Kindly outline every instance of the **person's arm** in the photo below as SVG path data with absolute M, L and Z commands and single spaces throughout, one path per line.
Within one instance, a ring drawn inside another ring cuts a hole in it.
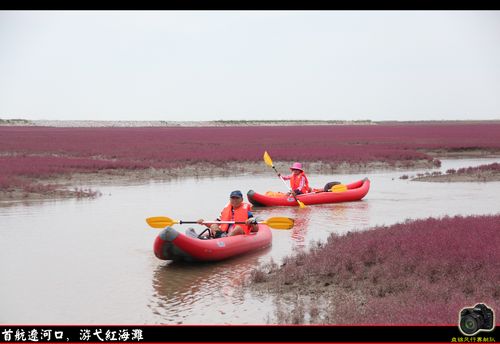
M 203 224 L 204 220 L 205 219 L 201 219 L 197 220 L 197 223 L 201 225 L 204 225 L 208 228 L 210 228 L 211 225 L 209 224 Z
M 284 180 L 290 180 L 292 176 L 293 175 L 282 176 L 284 175 L 278 174 L 278 176 L 279 176 Z
M 247 222 L 246 220 L 247 225 L 251 225 L 254 229 L 257 229 L 258 224 L 257 223 L 257 219 L 253 217 L 253 215 L 251 211 L 248 211 L 248 217 Z

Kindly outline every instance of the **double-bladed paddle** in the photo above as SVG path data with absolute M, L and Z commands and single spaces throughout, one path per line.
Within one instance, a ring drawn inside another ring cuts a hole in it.
M 291 189 L 281 177 L 279 173 L 276 169 L 273 163 L 271 158 L 267 152 L 266 150 L 263 157 L 263 158 L 266 164 L 274 169 L 280 179 L 285 185 L 288 189 L 291 194 L 292 194 L 294 198 L 297 202 L 299 204 L 300 208 L 304 208 L 306 207 L 304 203 L 297 199 L 295 192 Z
M 197 224 L 197 221 L 190 221 L 174 220 L 168 217 L 159 216 L 157 217 L 150 217 L 145 220 L 151 227 L 156 228 L 163 228 L 171 226 L 175 224 Z M 292 218 L 284 217 L 272 217 L 266 220 L 256 222 L 259 224 L 263 224 L 267 225 L 271 228 L 276 229 L 290 229 L 294 226 L 294 221 Z M 201 224 L 246 224 L 246 222 L 224 221 L 205 221 Z

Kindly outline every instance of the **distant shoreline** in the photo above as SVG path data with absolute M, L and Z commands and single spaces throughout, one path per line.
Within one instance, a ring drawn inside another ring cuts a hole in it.
M 0 126 L 25 126 L 48 127 L 88 127 L 92 128 L 99 127 L 200 127 L 220 127 L 243 126 L 273 126 L 324 125 L 412 125 L 433 124 L 431 125 L 450 124 L 468 124 L 483 123 L 500 124 L 500 119 L 496 120 L 434 120 L 412 121 L 399 121 L 343 120 L 226 120 L 204 121 L 129 121 L 125 120 L 121 121 L 97 120 L 37 120 L 15 119 L 4 119 L 0 118 Z

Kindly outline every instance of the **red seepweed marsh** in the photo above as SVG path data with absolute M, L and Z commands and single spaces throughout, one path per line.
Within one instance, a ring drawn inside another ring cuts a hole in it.
M 401 124 L 306 126 L 173 127 L 147 128 L 87 128 L 21 127 L 0 126 L 0 195 L 4 198 L 30 197 L 34 194 L 50 197 L 50 192 L 72 188 L 79 179 L 96 181 L 132 175 L 135 180 L 162 179 L 187 175 L 224 174 L 228 171 L 245 172 L 265 172 L 266 168 L 261 163 L 263 151 L 268 150 L 276 161 L 302 161 L 309 170 L 326 173 L 344 170 L 370 170 L 375 168 L 416 167 L 428 167 L 439 166 L 440 162 L 436 157 L 449 155 L 496 154 L 500 153 L 500 124 L 494 123 L 442 124 Z
M 281 265 L 271 263 L 253 273 L 254 287 L 275 296 L 278 306 L 272 320 L 281 323 L 368 324 L 456 324 L 458 311 L 463 307 L 472 305 L 479 301 L 484 302 L 494 309 L 500 308 L 500 215 L 482 216 L 431 218 L 400 223 L 386 227 L 377 227 L 367 231 L 347 234 L 343 236 L 333 235 L 324 243 L 312 248 L 309 252 L 287 257 Z

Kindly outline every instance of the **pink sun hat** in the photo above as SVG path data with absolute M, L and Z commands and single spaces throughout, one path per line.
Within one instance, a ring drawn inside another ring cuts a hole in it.
M 296 169 L 299 170 L 303 172 L 302 165 L 301 163 L 297 162 L 295 162 L 290 168 L 290 170 Z

